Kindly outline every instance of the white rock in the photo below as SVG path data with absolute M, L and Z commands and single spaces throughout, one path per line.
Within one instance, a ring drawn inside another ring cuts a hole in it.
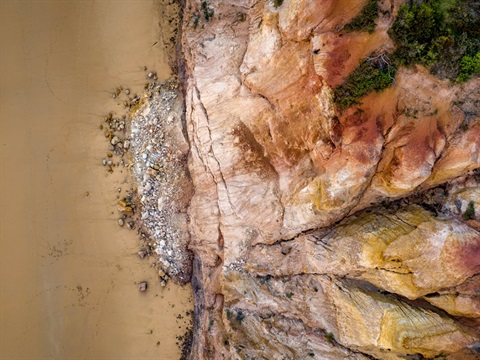
M 120 138 L 117 136 L 113 136 L 113 138 L 111 140 L 111 144 L 114 145 L 118 144 L 120 142 Z
M 160 196 L 158 199 L 157 203 L 157 207 L 159 211 L 163 210 L 163 209 L 165 206 L 165 200 L 163 196 Z
M 151 190 L 152 188 L 152 186 L 150 182 L 147 182 L 144 187 L 144 190 L 147 192 Z

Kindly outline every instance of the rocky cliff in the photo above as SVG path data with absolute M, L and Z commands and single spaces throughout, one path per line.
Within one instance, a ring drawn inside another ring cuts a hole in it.
M 441 357 L 452 359 L 476 359 L 480 338 L 480 153 L 480 80 L 476 78 L 458 86 L 432 76 L 422 65 L 396 68 L 395 82 L 384 91 L 365 94 L 359 103 L 341 110 L 334 104 L 334 91 L 365 57 L 370 61 L 396 48 L 388 34 L 402 1 L 395 0 L 379 2 L 379 16 L 372 31 L 345 31 L 345 26 L 363 10 L 366 0 L 208 0 L 186 0 L 183 19 L 182 46 L 185 63 L 185 116 L 190 147 L 189 168 L 195 192 L 189 206 L 191 249 L 194 253 L 193 280 L 195 295 L 195 323 L 192 359 L 415 359 Z

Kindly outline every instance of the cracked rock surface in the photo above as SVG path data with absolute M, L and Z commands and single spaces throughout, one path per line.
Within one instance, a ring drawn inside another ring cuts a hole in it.
M 441 357 L 452 359 L 476 359 L 480 336 L 480 248 L 479 203 L 480 131 L 478 78 L 456 87 L 431 76 L 423 67 L 399 68 L 395 84 L 384 92 L 368 94 L 359 105 L 338 114 L 332 102 L 332 91 L 365 55 L 393 48 L 386 32 L 401 1 L 382 1 L 386 14 L 380 17 L 374 33 L 342 33 L 339 29 L 360 12 L 365 1 L 287 0 L 280 2 L 260 0 L 186 0 L 181 43 L 185 58 L 185 120 L 190 146 L 189 169 L 195 191 L 188 208 L 190 247 L 194 254 L 192 279 L 195 295 L 195 327 L 191 359 L 415 359 Z

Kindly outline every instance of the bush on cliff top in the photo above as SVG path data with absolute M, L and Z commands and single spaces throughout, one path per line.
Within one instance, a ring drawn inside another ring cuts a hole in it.
M 376 57 L 363 60 L 360 64 L 347 78 L 341 85 L 334 90 L 334 101 L 341 111 L 351 106 L 359 103 L 359 99 L 372 91 L 380 92 L 390 86 L 394 80 L 395 74 L 395 69 L 391 66 L 390 61 L 385 54 L 381 54 Z
M 367 0 L 367 2 L 362 9 L 360 14 L 354 18 L 347 24 L 345 25 L 343 29 L 348 32 L 355 31 L 366 31 L 370 33 L 374 32 L 375 25 L 375 21 L 378 16 L 378 0 Z
M 334 102 L 341 111 L 353 105 L 360 103 L 359 99 L 374 90 L 380 91 L 388 87 L 394 80 L 396 67 L 420 64 L 430 69 L 431 73 L 440 78 L 450 79 L 453 83 L 460 83 L 470 80 L 473 76 L 480 75 L 480 0 L 408 0 L 406 4 L 402 5 L 389 33 L 396 46 L 394 53 L 389 55 L 388 67 L 382 67 L 365 59 L 359 65 L 334 92 Z M 377 1 L 369 0 L 359 16 L 351 21 L 344 29 L 348 31 L 363 29 L 371 32 L 374 28 L 374 21 L 376 17 L 371 20 L 374 12 L 377 17 L 378 9 Z M 373 2 L 377 8 L 373 10 Z M 370 22 L 365 21 L 368 17 Z
M 480 2 L 476 0 L 432 0 L 416 1 L 412 0 L 400 7 L 398 16 L 389 32 L 397 47 L 394 53 L 393 57 L 398 64 L 407 66 L 417 63 L 429 68 L 433 74 L 441 78 L 447 78 L 455 82 L 465 82 L 480 71 Z

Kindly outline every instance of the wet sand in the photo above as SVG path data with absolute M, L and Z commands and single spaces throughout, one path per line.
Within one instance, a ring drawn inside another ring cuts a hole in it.
M 192 307 L 191 290 L 170 284 L 161 288 L 154 270 L 148 267 L 154 260 L 140 260 L 136 254 L 139 242 L 135 233 L 118 226 L 115 205 L 118 186 L 125 195 L 126 170 L 108 174 L 101 162 L 107 151 L 107 145 L 99 128 L 104 114 L 111 110 L 121 113 L 123 108 L 112 98 L 111 91 L 120 84 L 140 93 L 145 79 L 143 64 L 156 71 L 160 79 L 169 77 L 169 70 L 158 40 L 158 9 L 152 1 L 18 1 L 4 0 L 0 2 L 1 136 L 1 279 L 0 359 L 178 359 L 180 354 L 175 337 L 184 333 L 186 321 L 175 318 Z M 147 293 L 138 292 L 136 282 L 149 280 Z

